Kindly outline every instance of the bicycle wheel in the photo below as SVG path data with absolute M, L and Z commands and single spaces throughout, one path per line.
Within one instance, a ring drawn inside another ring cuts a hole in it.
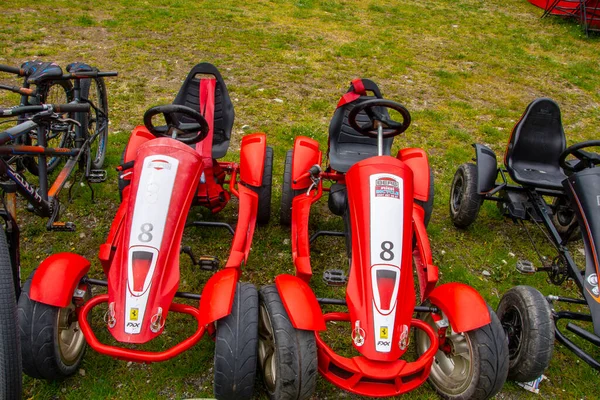
M 86 138 L 97 135 L 90 145 L 91 168 L 96 169 L 100 169 L 103 167 L 105 158 L 108 138 L 108 104 L 106 88 L 103 78 L 99 77 L 98 78 L 86 79 L 81 79 L 81 97 L 96 107 L 92 107 L 89 113 L 85 115 L 83 130 Z
M 72 83 L 69 81 L 52 81 L 39 85 L 39 91 L 40 95 L 39 102 L 43 104 L 65 104 L 73 101 Z M 51 148 L 63 147 L 64 138 L 69 134 L 70 124 L 53 121 L 45 133 L 46 139 L 46 147 Z M 22 162 L 29 172 L 37 176 L 39 175 L 37 159 L 33 157 L 25 157 Z M 56 156 L 54 157 L 48 157 L 46 161 L 47 165 L 47 172 L 49 173 L 55 169 L 61 162 L 61 157 Z M 25 144 L 31 145 L 34 142 L 38 143 L 37 136 L 37 132 L 33 132 L 28 135 Z

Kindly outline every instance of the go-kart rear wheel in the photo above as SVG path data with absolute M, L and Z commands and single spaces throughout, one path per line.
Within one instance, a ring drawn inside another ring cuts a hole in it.
M 497 309 L 497 314 L 508 337 L 509 343 L 509 379 L 524 382 L 529 382 L 539 377 L 548 366 L 553 352 L 554 340 L 554 326 L 549 303 L 539 291 L 531 287 L 522 285 L 514 287 L 504 294 Z
M 563 240 L 574 241 L 581 240 L 582 238 L 581 232 L 579 228 L 577 218 L 575 213 L 571 207 L 569 199 L 565 197 L 556 197 L 552 204 L 553 214 L 551 218 L 552 223 Z M 566 237 L 568 233 L 570 237 Z
M 475 164 L 470 163 L 466 163 L 459 166 L 454 176 L 450 193 L 450 215 L 454 225 L 460 228 L 465 228 L 474 222 L 478 214 L 483 198 L 477 191 L 477 168 Z
M 267 146 L 263 171 L 263 178 L 261 187 L 254 189 L 258 195 L 258 202 L 257 223 L 260 225 L 265 225 L 269 223 L 271 212 L 272 180 L 273 151 L 272 147 Z
M 21 399 L 22 386 L 21 357 L 19 346 L 15 288 L 9 251 L 3 227 L 0 231 L 0 400 Z
M 26 281 L 18 301 L 18 320 L 21 344 L 21 349 L 23 364 L 23 371 L 28 375 L 34 378 L 53 380 L 60 379 L 74 374 L 78 369 L 83 357 L 87 344 L 78 322 L 75 305 L 72 303 L 63 308 L 56 307 L 34 301 L 30 297 L 30 288 L 33 272 Z
M 434 199 L 434 176 L 433 171 L 429 168 L 430 177 L 429 192 L 429 199 L 425 202 L 418 200 L 414 201 L 421 206 L 424 210 L 425 214 L 424 223 L 426 228 L 428 225 L 433 211 Z
M 258 317 L 258 294 L 255 286 L 249 283 L 237 283 L 231 313 L 216 322 L 216 341 L 214 357 L 214 394 L 217 399 L 252 399 L 257 365 Z
M 309 399 L 315 390 L 318 371 L 317 366 L 317 352 L 314 332 L 295 329 L 291 323 L 275 285 L 267 285 L 260 290 L 259 337 L 258 355 L 265 385 L 271 399 L 292 400 L 298 400 Z
M 292 215 L 292 210 L 291 210 L 293 198 L 295 197 L 296 193 L 292 188 L 292 164 L 293 150 L 287 150 L 284 169 L 281 198 L 280 211 L 280 224 L 284 226 L 290 226 Z
M 450 326 L 447 328 L 445 340 L 448 345 L 446 349 L 441 348 L 436 353 L 429 377 L 429 382 L 441 397 L 448 399 L 487 399 L 494 396 L 502 387 L 508 374 L 508 357 L 507 340 L 499 320 L 492 309 L 488 307 L 491 317 L 491 323 L 474 330 L 462 333 L 453 332 Z M 430 342 L 428 336 L 423 332 L 417 329 L 416 334 L 417 352 L 421 355 L 429 348 Z M 437 330 L 431 314 L 421 314 L 420 318 Z

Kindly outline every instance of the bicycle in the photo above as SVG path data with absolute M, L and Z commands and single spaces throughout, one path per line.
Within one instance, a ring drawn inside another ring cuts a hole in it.
M 95 135 L 92 141 L 91 152 L 95 156 L 91 161 L 91 169 L 99 169 L 103 167 L 107 144 L 108 134 L 108 104 L 105 84 L 103 78 L 107 76 L 116 76 L 116 73 L 101 72 L 96 68 L 80 62 L 72 63 L 67 66 L 68 74 L 64 75 L 61 67 L 54 63 L 35 61 L 28 61 L 18 68 L 0 64 L 0 71 L 11 73 L 25 77 L 22 87 L 4 85 L 0 85 L 0 89 L 8 90 L 21 95 L 20 106 L 35 105 L 47 103 L 57 104 L 74 102 L 89 102 L 92 106 L 91 112 L 87 114 L 79 121 L 82 125 L 85 137 L 90 136 L 90 131 Z M 53 123 L 45 133 L 47 145 L 51 147 L 72 147 L 76 145 L 73 139 L 73 131 L 69 132 L 65 124 Z M 22 157 L 24 167 L 31 173 L 35 175 L 39 174 L 38 166 L 32 157 Z M 47 160 L 47 171 L 51 172 L 59 165 L 61 157 L 52 157 Z M 35 133 L 24 137 L 24 143 L 16 143 L 30 145 L 33 138 L 37 138 Z M 27 116 L 23 116 L 17 120 L 20 124 Z M 36 85 L 36 89 L 31 89 L 30 85 Z
M 5 157 L 0 157 L 0 187 L 6 195 L 2 198 L 4 206 L 0 211 L 0 216 L 5 222 L 5 228 L 0 230 L 0 317 L 2 321 L 0 328 L 0 399 L 21 398 L 21 354 L 18 337 L 16 303 L 21 291 L 20 282 L 20 261 L 19 230 L 16 213 L 16 194 L 19 193 L 32 205 L 32 209 L 37 215 L 49 218 L 47 228 L 51 230 L 74 230 L 74 224 L 55 222 L 59 215 L 60 206 L 58 196 L 66 181 L 81 158 L 86 158 L 89 154 L 89 137 L 80 148 L 46 148 L 46 133 L 53 122 L 71 125 L 81 125 L 75 119 L 62 117 L 59 113 L 72 113 L 76 115 L 89 112 L 91 106 L 85 102 L 61 105 L 40 105 L 20 106 L 8 109 L 0 109 L 0 117 L 32 115 L 29 119 L 0 133 L 0 156 L 24 155 L 38 158 L 39 178 L 39 189 L 29 183 L 23 174 L 14 169 Z M 48 191 L 46 156 L 68 157 L 68 160 Z M 32 130 L 36 131 L 39 142 L 38 146 L 22 145 L 6 145 L 10 142 L 17 143 L 23 136 L 29 134 Z M 82 130 L 78 127 L 74 130 L 80 135 Z

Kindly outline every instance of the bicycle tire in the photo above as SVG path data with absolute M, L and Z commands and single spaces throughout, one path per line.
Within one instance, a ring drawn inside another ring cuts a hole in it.
M 108 138 L 108 102 L 105 81 L 100 77 L 96 78 L 84 79 L 81 80 L 81 98 L 94 104 L 99 111 L 91 108 L 89 113 L 84 116 L 82 128 L 86 139 L 98 132 L 96 139 L 90 145 L 91 169 L 100 169 L 103 167 L 106 153 Z

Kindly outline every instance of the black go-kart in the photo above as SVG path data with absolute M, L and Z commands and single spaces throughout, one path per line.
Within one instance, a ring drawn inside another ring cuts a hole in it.
M 565 329 L 596 346 L 600 346 L 600 292 L 598 284 L 600 241 L 600 168 L 595 168 L 600 162 L 600 154 L 589 151 L 600 144 L 600 140 L 585 141 L 566 148 L 566 140 L 562 125 L 560 109 L 556 102 L 547 98 L 538 98 L 531 103 L 513 129 L 504 158 L 504 168 L 498 166 L 495 153 L 485 145 L 475 144 L 476 163 L 463 163 L 455 173 L 450 194 L 450 215 L 455 226 L 465 228 L 474 222 L 483 201 L 495 201 L 504 215 L 523 225 L 543 265 L 537 268 L 529 261 L 519 260 L 516 267 L 521 273 L 547 272 L 552 283 L 560 286 L 568 278 L 575 282 L 583 298 L 570 298 L 558 296 L 545 297 L 537 290 L 528 286 L 516 286 L 503 295 L 497 313 L 509 338 L 510 368 L 509 379 L 525 382 L 538 378 L 548 365 L 553 351 L 554 337 L 593 368 L 600 371 L 600 362 L 567 337 L 558 327 L 558 320 L 567 320 Z M 553 258 L 545 258 L 541 256 L 525 224 L 526 219 L 541 228 L 558 254 Z M 585 249 L 586 267 L 578 267 L 566 246 L 568 242 L 582 238 Z M 552 310 L 551 303 L 556 301 L 587 305 L 590 313 Z M 593 323 L 593 333 L 583 328 L 574 321 L 586 321 Z

